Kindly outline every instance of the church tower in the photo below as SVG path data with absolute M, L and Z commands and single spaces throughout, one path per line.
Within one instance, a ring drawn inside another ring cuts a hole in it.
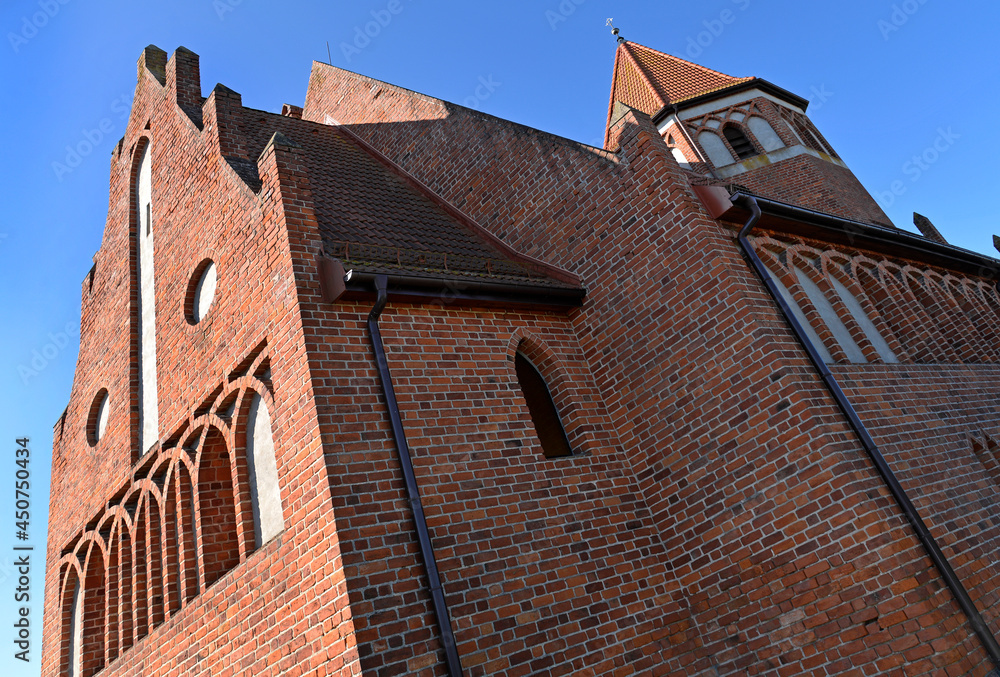
M 681 166 L 720 182 L 740 185 L 757 194 L 850 219 L 878 225 L 892 226 L 890 220 L 807 116 L 809 101 L 761 78 L 730 76 L 633 42 L 620 40 L 616 55 L 608 118 L 608 130 L 624 113 L 626 107 L 639 110 L 650 116 Z

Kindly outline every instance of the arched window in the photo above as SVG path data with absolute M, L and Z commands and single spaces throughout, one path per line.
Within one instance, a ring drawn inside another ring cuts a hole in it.
M 742 160 L 755 156 L 758 154 L 752 143 L 742 131 L 738 127 L 731 125 L 727 125 L 723 130 L 723 134 L 738 157 Z
M 553 458 L 572 455 L 572 451 L 557 410 L 545 381 L 536 368 L 520 351 L 515 354 L 515 367 L 516 375 L 544 454 L 548 458 Z
M 271 540 L 284 529 L 280 490 L 272 437 L 271 419 L 266 404 L 259 394 L 254 393 L 248 411 L 246 439 L 246 447 L 252 505 L 255 544 L 257 549 Z

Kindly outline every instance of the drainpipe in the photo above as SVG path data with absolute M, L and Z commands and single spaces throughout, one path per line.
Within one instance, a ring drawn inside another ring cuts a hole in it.
M 751 217 L 738 233 L 737 241 L 755 271 L 763 282 L 824 382 L 827 388 L 863 445 L 868 455 L 916 534 L 922 545 L 956 599 L 995 667 L 1000 671 L 1000 647 L 963 585 L 902 487 L 834 376 L 817 351 L 779 292 L 776 285 L 746 237 L 761 217 L 761 211 L 754 196 L 736 194 L 732 200 L 751 210 Z
M 374 280 L 377 293 L 376 302 L 368 316 L 367 325 L 376 360 L 379 377 L 386 402 L 399 460 L 401 464 L 407 493 L 415 525 L 416 532 L 428 582 L 428 591 L 431 597 L 445 652 L 449 677 L 462 677 L 463 673 L 448 609 L 420 496 L 417 482 L 388 366 L 383 342 L 380 333 L 378 321 L 387 301 L 387 275 L 377 275 Z

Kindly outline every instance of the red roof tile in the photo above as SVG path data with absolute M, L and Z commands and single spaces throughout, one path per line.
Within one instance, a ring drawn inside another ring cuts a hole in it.
M 666 103 L 677 103 L 704 94 L 751 81 L 753 77 L 736 78 L 632 42 L 622 42 L 617 51 L 609 114 L 616 100 L 642 111 L 651 116 L 658 112 Z

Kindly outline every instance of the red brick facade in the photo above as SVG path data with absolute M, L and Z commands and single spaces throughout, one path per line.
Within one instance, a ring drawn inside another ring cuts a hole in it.
M 577 308 L 479 302 L 462 293 L 484 277 L 446 264 L 455 294 L 408 301 L 391 293 L 381 330 L 465 675 L 558 675 L 830 674 L 985 675 L 992 668 L 987 655 L 765 290 L 733 244 L 735 222 L 714 221 L 690 186 L 705 176 L 680 166 L 647 113 L 630 109 L 609 128 L 608 150 L 597 149 L 316 63 L 301 119 L 244 109 L 237 94 L 219 86 L 202 100 L 196 55 L 181 49 L 171 58 L 151 46 L 143 55 L 129 129 L 111 161 L 111 206 L 94 273 L 85 281 L 80 359 L 69 406 L 56 428 L 50 513 L 43 675 L 65 674 L 71 658 L 73 589 L 80 582 L 82 675 L 446 675 L 442 648 L 365 323 L 374 296 L 323 302 L 315 262 L 353 223 L 372 236 L 350 172 L 379 180 L 387 161 L 411 192 L 398 235 L 435 209 L 468 226 L 495 281 L 504 255 L 511 275 L 559 286 L 579 279 L 587 294 Z M 995 330 L 1000 304 L 989 269 L 973 276 L 927 260 L 789 235 L 773 224 L 755 233 L 755 244 L 829 349 L 836 372 L 993 629 L 1000 571 L 992 551 L 999 534 Z M 160 443 L 137 459 L 135 162 L 147 142 L 152 152 Z M 271 416 L 285 530 L 260 548 L 255 542 L 247 454 L 247 408 L 253 393 L 263 397 Z M 546 380 L 575 454 L 545 459 L 513 369 L 516 352 L 526 355 Z M 833 215 L 852 215 L 848 192 L 862 190 L 848 170 L 827 162 L 812 186 Z M 805 265 L 866 360 L 853 364 L 795 276 Z M 192 277 L 206 258 L 219 267 L 218 291 L 208 316 L 196 325 L 187 318 Z M 804 154 L 734 181 L 780 198 L 790 163 L 826 162 Z M 830 275 L 851 291 L 899 362 L 887 362 L 829 282 Z M 402 248 L 373 240 L 368 246 L 396 252 L 376 263 L 342 250 L 362 270 L 404 270 Z M 95 398 L 106 388 L 112 404 L 106 434 L 91 445 Z M 386 224 L 399 216 L 404 194 L 393 192 L 376 206 Z M 347 157 L 356 169 L 330 180 Z

